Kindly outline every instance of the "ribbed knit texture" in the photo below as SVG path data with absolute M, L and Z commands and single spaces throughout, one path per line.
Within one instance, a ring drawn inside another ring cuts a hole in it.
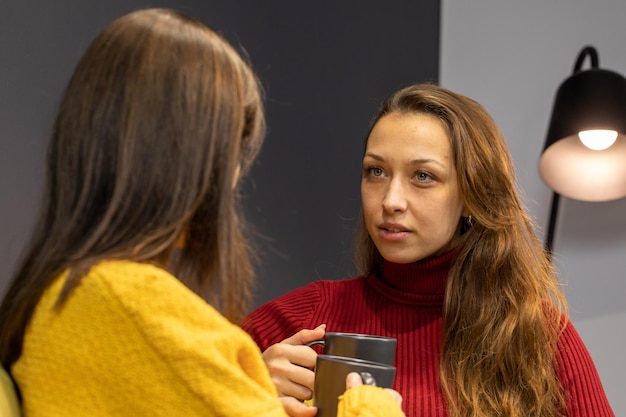
M 257 346 L 247 334 L 231 323 L 169 273 L 154 266 L 122 261 L 101 263 L 90 271 L 59 310 L 53 307 L 64 281 L 63 275 L 47 290 L 37 308 L 26 333 L 22 355 L 11 369 L 22 394 L 24 417 L 55 417 L 224 416 L 286 416 Z M 345 396 L 356 408 L 370 407 L 358 401 L 362 386 Z M 387 404 L 390 397 L 379 388 L 370 396 L 377 405 L 380 401 Z
M 389 395 L 382 401 L 372 402 L 372 399 L 377 397 L 376 387 L 372 386 L 362 386 L 358 391 L 354 389 L 349 390 L 339 397 L 339 401 L 337 414 L 343 417 L 369 417 L 384 416 L 389 417 L 401 413 L 395 400 Z M 362 404 L 368 404 L 368 407 L 363 407 Z
M 383 277 L 369 275 L 364 277 L 334 281 L 326 280 L 314 282 L 284 295 L 260 307 L 243 320 L 242 326 L 263 350 L 303 329 L 312 329 L 325 322 L 327 331 L 353 332 L 396 337 L 398 341 L 396 360 L 397 373 L 394 387 L 403 397 L 403 409 L 408 417 L 448 417 L 439 381 L 439 362 L 442 333 L 442 309 L 447 275 L 454 256 L 451 252 L 440 257 L 405 265 L 385 263 Z M 568 391 L 570 417 L 609 417 L 613 416 L 594 365 L 582 341 L 570 322 L 559 344 L 559 376 Z

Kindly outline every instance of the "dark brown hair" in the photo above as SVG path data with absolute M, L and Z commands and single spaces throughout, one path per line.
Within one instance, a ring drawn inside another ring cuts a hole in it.
M 111 23 L 93 41 L 78 64 L 62 98 L 49 143 L 47 162 L 47 180 L 41 214 L 33 237 L 0 308 L 0 357 L 6 368 L 20 356 L 25 328 L 43 292 L 60 273 L 70 267 L 71 272 L 59 300 L 59 306 L 93 264 L 105 259 L 122 259 L 164 265 L 191 289 L 219 309 L 232 321 L 238 321 L 247 310 L 251 296 L 252 270 L 248 246 L 243 238 L 237 189 L 233 187 L 238 170 L 247 171 L 261 146 L 265 127 L 260 87 L 250 67 L 227 42 L 200 22 L 172 10 L 146 9 L 128 14 Z M 184 239 L 184 246 L 173 256 L 175 245 Z
M 459 230 L 466 229 L 454 241 L 456 257 L 448 278 L 443 311 L 443 343 L 440 365 L 440 378 L 451 416 L 487 417 L 492 416 L 560 416 L 565 408 L 562 390 L 555 372 L 555 356 L 556 344 L 563 322 L 566 304 L 553 268 L 534 232 L 533 225 L 518 196 L 513 165 L 506 143 L 494 122 L 482 106 L 473 100 L 433 84 L 418 84 L 401 89 L 386 100 L 373 120 L 372 127 L 385 115 L 394 114 L 409 116 L 418 112 L 437 116 L 447 128 L 457 173 L 457 179 L 464 209 L 474 218 L 471 227 L 463 227 L 466 219 L 459 219 Z M 362 272 L 380 271 L 384 261 L 363 225 L 359 235 L 357 247 L 357 265 Z

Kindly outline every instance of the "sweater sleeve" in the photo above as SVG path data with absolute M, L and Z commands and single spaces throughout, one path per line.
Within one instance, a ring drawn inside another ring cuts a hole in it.
M 568 322 L 559 341 L 557 356 L 557 364 L 559 377 L 565 392 L 570 417 L 615 417 L 603 388 L 601 381 L 591 357 L 581 338 L 571 322 Z
M 404 414 L 399 404 L 387 393 L 382 388 L 366 385 L 348 390 L 339 398 L 338 411 L 338 415 L 342 417 L 374 417 L 378 416 L 395 417 L 404 417 Z M 365 408 L 363 404 L 369 404 Z

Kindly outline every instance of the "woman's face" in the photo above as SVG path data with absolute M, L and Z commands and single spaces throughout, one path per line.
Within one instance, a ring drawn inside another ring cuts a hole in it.
M 369 137 L 363 162 L 363 173 L 361 187 L 362 206 L 366 227 L 378 250 L 386 260 L 397 263 L 411 263 L 451 249 L 451 241 L 458 232 L 459 221 L 463 213 L 450 141 L 445 125 L 435 116 L 424 113 L 407 114 L 389 114 L 378 120 Z

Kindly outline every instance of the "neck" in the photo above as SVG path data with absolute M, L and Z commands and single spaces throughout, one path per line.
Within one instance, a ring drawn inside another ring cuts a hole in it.
M 385 261 L 382 271 L 382 276 L 376 277 L 370 275 L 370 282 L 386 295 L 398 302 L 416 304 L 442 304 L 444 297 L 448 273 L 454 258 L 454 252 L 450 251 L 442 255 L 429 258 L 408 264 L 399 264 Z

